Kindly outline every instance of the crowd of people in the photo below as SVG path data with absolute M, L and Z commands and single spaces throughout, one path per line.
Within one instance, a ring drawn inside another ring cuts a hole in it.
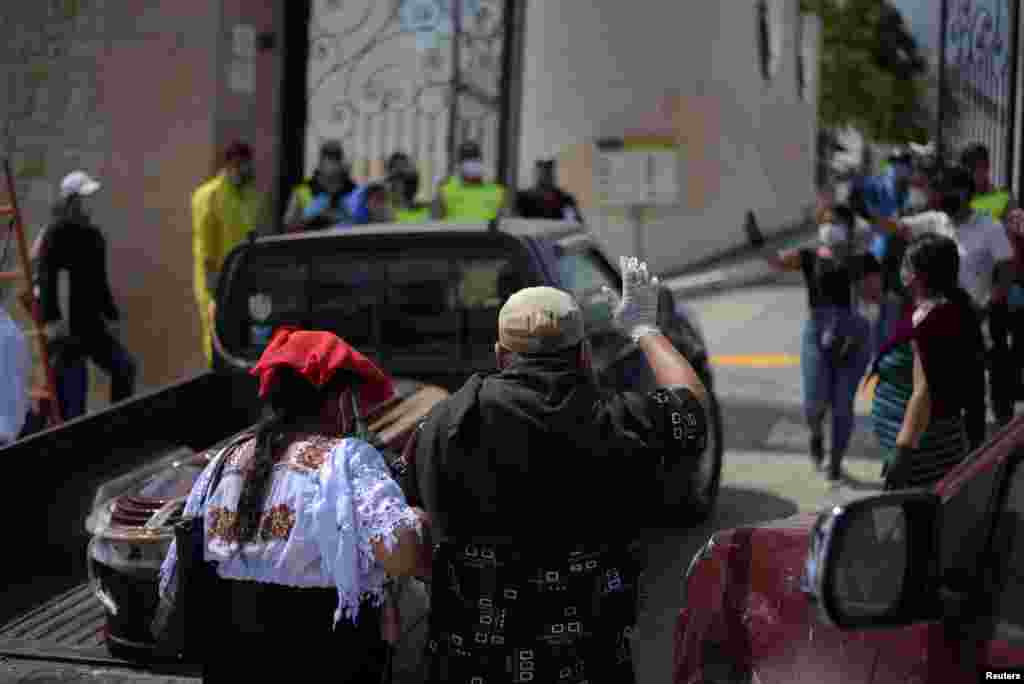
M 50 411 L 44 402 L 55 401 L 65 422 L 86 414 L 89 389 L 89 360 L 111 377 L 111 404 L 133 396 L 138 375 L 137 361 L 119 340 L 120 316 L 108 279 L 106 237 L 93 220 L 89 205 L 102 184 L 85 171 L 76 170 L 62 179 L 51 223 L 40 232 L 32 247 L 35 297 L 40 303 L 49 360 L 54 371 L 56 397 L 37 392 L 31 403 L 28 391 L 12 394 L 9 425 L 0 426 L 0 445 L 45 428 Z M 583 221 L 574 197 L 557 187 L 555 160 L 538 160 L 534 185 L 508 200 L 504 186 L 487 178 L 479 144 L 468 140 L 458 148 L 456 173 L 438 183 L 432 202 L 420 202 L 420 175 L 410 155 L 397 151 L 387 159 L 384 178 L 360 184 L 355 181 L 341 143 L 330 139 L 322 144 L 314 174 L 293 189 L 277 231 L 285 232 L 307 231 L 375 223 L 488 222 L 502 216 Z M 213 363 L 212 318 L 218 279 L 227 255 L 252 232 L 270 232 L 274 223 L 268 198 L 258 188 L 252 147 L 237 140 L 225 149 L 220 170 L 196 189 L 191 198 L 195 296 L 199 314 L 203 351 L 208 363 Z M 0 315 L 12 348 L 3 361 L 11 366 L 10 375 L 30 383 L 31 365 L 20 360 L 30 349 L 24 335 L 5 310 Z
M 818 246 L 764 255 L 777 269 L 802 271 L 808 292 L 809 316 L 804 331 L 801 358 L 805 415 L 810 431 L 809 453 L 819 470 L 824 462 L 823 416 L 831 410 L 832 426 L 827 480 L 838 485 L 846 476 L 840 467 L 854 424 L 854 406 L 859 388 L 872 398 L 871 420 L 883 455 L 885 486 L 895 488 L 933 484 L 985 440 L 989 406 L 999 427 L 1009 423 L 1022 388 L 1020 352 L 1024 343 L 1024 271 L 1018 266 L 1024 253 L 1024 214 L 1007 191 L 992 186 L 989 152 L 982 144 L 972 144 L 962 151 L 957 165 L 940 165 L 902 151 L 891 156 L 884 175 L 855 179 L 846 203 L 825 208 L 820 215 Z
M 205 682 L 265 678 L 273 664 L 259 653 L 337 653 L 332 674 L 350 682 L 380 682 L 395 636 L 391 583 L 407 576 L 431 577 L 431 608 L 424 668 L 428 682 L 518 681 L 633 682 L 630 636 L 635 625 L 644 560 L 635 543 L 649 512 L 640 503 L 609 507 L 622 493 L 656 490 L 658 465 L 668 456 L 696 459 L 707 446 L 707 391 L 693 368 L 658 328 L 659 284 L 637 259 L 622 259 L 622 295 L 608 290 L 615 327 L 643 352 L 658 387 L 649 394 L 607 392 L 597 384 L 580 306 L 563 290 L 535 286 L 510 292 L 499 312 L 493 372 L 475 375 L 420 422 L 399 460 L 388 463 L 361 431 L 361 415 L 395 395 L 388 374 L 335 334 L 287 327 L 275 330 L 254 370 L 267 418 L 214 457 L 194 485 L 183 514 L 203 519 L 203 558 L 216 563 L 217 595 L 205 613 L 201 653 Z M 809 302 L 800 355 L 811 461 L 835 484 L 843 479 L 842 461 L 851 440 L 857 389 L 873 387 L 872 419 L 883 457 L 887 489 L 933 484 L 986 438 L 986 383 L 998 423 L 1010 421 L 1020 388 L 1024 295 L 1017 266 L 1024 241 L 1024 213 L 1006 192 L 991 187 L 987 149 L 972 144 L 954 167 L 932 167 L 901 153 L 891 158 L 887 173 L 856 184 L 847 204 L 829 207 L 821 217 L 816 246 L 763 255 L 775 268 L 802 273 Z M 537 163 L 537 184 L 510 202 L 502 185 L 485 180 L 479 146 L 468 142 L 458 149 L 459 172 L 438 184 L 431 203 L 419 202 L 419 176 L 408 154 L 389 157 L 384 180 L 355 183 L 340 143 L 324 143 L 313 176 L 293 190 L 282 222 L 286 231 L 309 231 L 381 222 L 490 221 L 504 215 L 582 221 L 575 199 L 557 188 L 553 161 Z M 76 374 L 90 358 L 112 376 L 112 401 L 133 393 L 137 365 L 114 334 L 120 316 L 107 282 L 105 242 L 86 206 L 101 184 L 81 171 L 65 177 L 53 224 L 36 241 L 39 295 L 58 370 L 59 403 L 66 417 L 82 410 L 84 386 Z M 211 321 L 220 270 L 230 249 L 267 222 L 267 203 L 256 190 L 252 149 L 237 142 L 226 150 L 223 169 L 192 194 L 195 284 L 208 358 L 212 356 Z M 174 611 L 182 578 L 176 542 L 163 562 L 159 592 L 161 612 Z M 24 339 L 14 354 L 3 355 L 13 377 L 29 371 Z M 59 278 L 70 273 L 70 304 L 61 307 Z M 11 440 L 23 427 L 0 423 L 0 440 Z M 826 466 L 824 422 L 831 410 L 831 450 Z
M 420 202 L 421 179 L 412 157 L 401 151 L 393 153 L 385 162 L 385 177 L 360 184 L 353 179 L 349 161 L 340 142 L 330 139 L 321 145 L 314 173 L 292 190 L 280 226 L 286 233 L 384 223 L 422 224 L 434 221 L 487 223 L 503 216 L 583 222 L 582 215 L 574 197 L 557 186 L 557 164 L 552 158 L 537 161 L 534 185 L 510 199 L 505 186 L 487 177 L 480 144 L 470 140 L 461 144 L 456 153 L 456 172 L 437 183 L 431 202 Z M 201 321 L 204 349 L 208 361 L 212 360 L 212 302 L 215 298 L 217 279 L 227 254 L 252 231 L 266 230 L 269 220 L 267 200 L 254 189 L 253 151 L 248 145 L 235 141 L 225 152 L 223 170 L 193 193 L 192 202 L 195 267 L 195 295 Z

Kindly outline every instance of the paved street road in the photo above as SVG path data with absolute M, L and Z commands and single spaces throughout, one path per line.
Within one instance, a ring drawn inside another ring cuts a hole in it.
M 650 597 L 634 645 L 640 684 L 668 684 L 671 676 L 671 645 L 674 620 L 681 605 L 681 577 L 694 553 L 715 530 L 788 516 L 800 510 L 815 510 L 836 499 L 862 495 L 880 487 L 878 460 L 865 402 L 858 405 L 859 422 L 845 466 L 858 480 L 834 493 L 811 468 L 807 454 L 808 432 L 804 426 L 800 404 L 801 382 L 798 361 L 801 327 L 806 314 L 806 294 L 799 280 L 787 278 L 780 284 L 729 291 L 685 302 L 697 313 L 715 361 L 716 390 L 723 407 L 726 451 L 721 498 L 714 519 L 696 529 L 680 529 L 672 520 L 666 520 L 664 529 L 647 531 L 650 548 Z

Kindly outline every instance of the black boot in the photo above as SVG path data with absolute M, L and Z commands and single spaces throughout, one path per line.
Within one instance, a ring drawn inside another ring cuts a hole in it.
M 810 458 L 815 469 L 821 471 L 824 458 L 824 452 L 823 437 L 820 433 L 816 435 L 812 434 L 809 447 L 810 453 Z
M 841 466 L 842 454 L 832 452 L 828 468 L 827 479 L 831 485 L 839 485 L 843 479 Z

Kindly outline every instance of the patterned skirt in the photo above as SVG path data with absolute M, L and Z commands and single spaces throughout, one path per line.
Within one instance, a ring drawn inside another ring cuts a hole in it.
M 919 448 L 910 453 L 910 462 L 896 463 L 896 440 L 901 429 L 913 387 L 913 353 L 909 342 L 890 350 L 880 361 L 878 366 L 879 380 L 875 391 L 872 409 L 873 426 L 883 452 L 887 488 L 927 487 L 940 480 L 967 455 L 967 449 L 963 418 L 959 416 L 938 418 L 932 417 L 921 439 Z

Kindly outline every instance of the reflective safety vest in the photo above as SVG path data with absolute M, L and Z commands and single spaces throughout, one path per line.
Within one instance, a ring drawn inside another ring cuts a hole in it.
M 397 209 L 395 213 L 395 218 L 397 223 L 417 224 L 427 223 L 431 221 L 431 209 L 428 205 L 423 207 L 415 207 L 407 209 Z
M 294 189 L 294 194 L 298 202 L 299 208 L 300 210 L 304 210 L 313 201 L 313 195 L 311 187 L 308 182 L 297 185 Z
M 505 196 L 505 188 L 499 184 L 491 183 L 483 183 L 479 185 L 467 185 L 463 183 L 461 177 L 454 176 L 442 185 L 441 190 L 446 209 L 446 215 L 443 221 L 454 222 L 487 222 L 498 217 L 499 211 L 503 205 Z
M 1010 199 L 1010 192 L 1000 190 L 978 195 L 971 202 L 971 208 L 980 212 L 986 213 L 992 218 L 998 221 L 1002 221 L 1005 215 Z

